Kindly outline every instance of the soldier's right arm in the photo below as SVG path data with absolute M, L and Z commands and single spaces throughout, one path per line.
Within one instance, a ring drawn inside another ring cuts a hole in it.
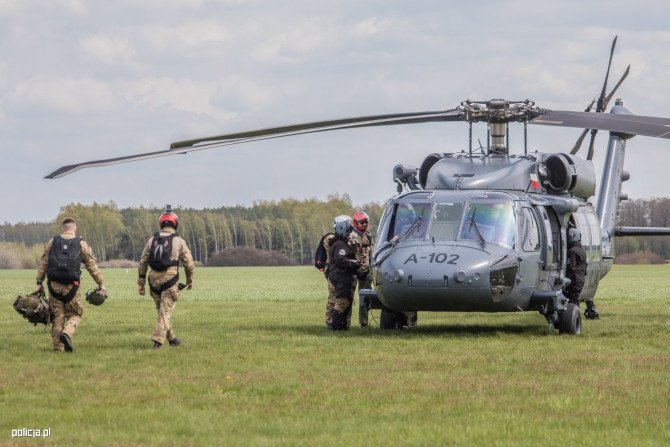
M 41 287 L 43 282 L 46 275 L 47 268 L 48 264 L 48 256 L 53 242 L 53 238 L 46 243 L 44 251 L 39 261 L 38 266 L 37 276 L 36 281 L 37 279 L 37 285 Z
M 138 285 L 143 289 L 146 282 L 146 276 L 148 268 L 148 261 L 150 252 L 151 242 L 154 239 L 152 238 L 147 241 L 139 261 L 138 270 Z

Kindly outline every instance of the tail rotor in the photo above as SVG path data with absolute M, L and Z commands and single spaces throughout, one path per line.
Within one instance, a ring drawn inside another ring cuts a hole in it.
M 610 93 L 607 95 L 607 85 L 613 56 L 618 36 L 615 36 L 612 44 L 605 78 L 601 92 L 597 100 L 594 99 L 585 110 L 585 112 L 590 112 L 594 104 L 596 104 L 595 113 L 604 113 L 610 100 L 611 100 L 617 90 L 629 74 L 630 69 L 630 65 L 629 65 Z M 579 150 L 587 133 L 590 131 L 590 139 L 587 160 L 593 160 L 595 137 L 599 129 L 584 129 L 582 133 L 571 150 L 571 154 L 576 154 Z

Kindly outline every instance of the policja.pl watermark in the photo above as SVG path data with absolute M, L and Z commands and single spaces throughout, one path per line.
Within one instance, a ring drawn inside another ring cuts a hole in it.
M 51 436 L 52 431 L 50 427 L 42 429 L 36 428 L 27 428 L 11 429 L 11 438 L 47 438 Z

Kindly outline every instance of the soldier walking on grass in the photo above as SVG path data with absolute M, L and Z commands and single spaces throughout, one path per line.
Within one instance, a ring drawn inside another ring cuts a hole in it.
M 193 285 L 194 263 L 191 253 L 186 243 L 176 232 L 178 225 L 178 217 L 167 204 L 165 211 L 159 218 L 160 231 L 148 240 L 141 257 L 138 269 L 138 291 L 141 296 L 145 295 L 145 290 L 147 271 L 150 266 L 149 279 L 149 284 L 150 293 L 155 303 L 158 315 L 156 324 L 151 336 L 153 347 L 159 349 L 167 340 L 171 347 L 180 345 L 180 339 L 175 336 L 171 320 L 175 304 L 180 295 L 179 274 L 179 263 L 183 264 L 186 275 L 186 289 L 191 290 Z
M 47 242 L 44 252 L 39 262 L 37 274 L 37 284 L 39 293 L 44 291 L 43 281 L 46 275 L 49 294 L 49 305 L 53 315 L 52 324 L 52 343 L 54 351 L 73 352 L 72 338 L 77 327 L 81 321 L 83 310 L 79 289 L 81 273 L 81 264 L 83 263 L 99 287 L 99 294 L 105 297 L 106 293 L 103 276 L 97 265 L 96 260 L 90 247 L 82 238 L 76 235 L 77 227 L 74 218 L 65 218 L 62 223 L 60 235 L 54 237 Z

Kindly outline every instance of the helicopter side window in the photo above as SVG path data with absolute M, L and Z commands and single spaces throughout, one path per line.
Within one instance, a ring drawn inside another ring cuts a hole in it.
M 529 208 L 523 208 L 520 226 L 520 234 L 521 248 L 527 252 L 540 251 L 540 236 L 538 224 L 536 219 Z
M 429 235 L 433 240 L 440 241 L 453 241 L 456 237 L 463 210 L 463 203 L 441 203 L 436 205 L 431 221 Z
M 480 241 L 480 236 L 487 242 L 513 248 L 515 243 L 515 223 L 512 202 L 506 202 L 504 203 L 470 203 L 466 212 L 460 237 L 462 239 Z
M 389 239 L 395 236 L 402 238 L 417 240 L 421 240 L 425 238 L 426 231 L 430 214 L 431 203 L 397 203 L 395 209 L 392 225 L 393 225 L 392 232 L 389 233 Z

